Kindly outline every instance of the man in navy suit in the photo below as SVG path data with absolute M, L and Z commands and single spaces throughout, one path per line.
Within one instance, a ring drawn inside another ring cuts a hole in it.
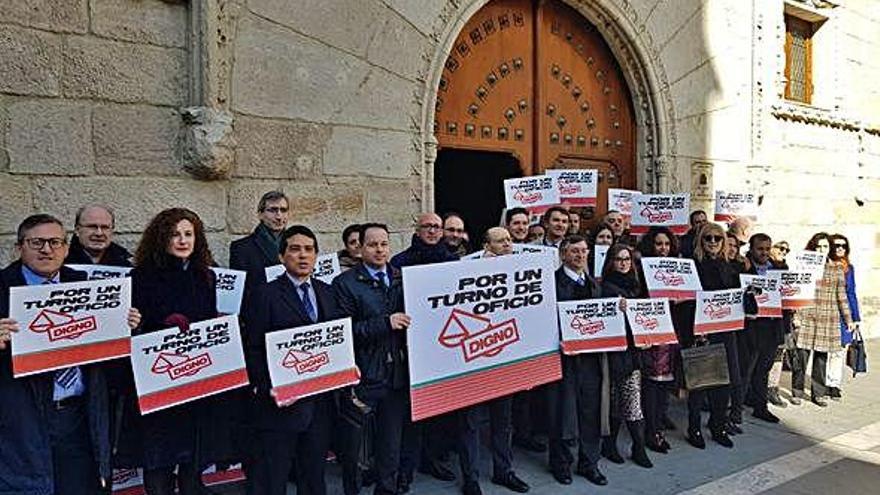
M 330 286 L 312 277 L 317 257 L 318 245 L 315 234 L 305 226 L 295 225 L 285 230 L 280 237 L 279 256 L 286 269 L 284 274 L 257 289 L 245 315 L 248 369 L 253 393 L 251 412 L 257 451 L 248 474 L 248 495 L 285 495 L 289 471 L 296 461 L 297 494 L 306 495 L 322 495 L 326 493 L 324 477 L 325 455 L 329 447 L 333 406 L 333 393 L 325 393 L 299 400 L 290 406 L 279 407 L 270 395 L 271 385 L 266 358 L 265 337 L 267 333 L 335 319 L 342 316 Z

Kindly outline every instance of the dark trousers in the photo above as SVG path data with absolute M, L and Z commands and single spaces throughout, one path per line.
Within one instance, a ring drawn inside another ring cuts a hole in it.
M 98 470 L 93 455 L 89 431 L 87 407 L 83 399 L 82 403 L 59 409 L 50 408 L 48 415 L 48 430 L 51 444 L 54 478 L 54 495 L 92 495 L 98 491 Z
M 571 449 L 575 442 L 575 432 L 578 449 L 578 467 L 583 468 L 595 467 L 600 457 L 601 447 L 601 393 L 602 375 L 600 354 L 584 354 L 576 356 L 563 356 L 563 379 L 546 386 L 549 438 L 548 461 L 553 472 L 567 472 L 574 461 Z
M 663 419 L 668 410 L 670 387 L 674 386 L 672 381 L 665 382 L 652 380 L 643 376 L 642 383 L 642 408 L 645 421 L 645 430 L 648 435 L 654 435 L 662 431 Z
M 503 477 L 512 471 L 512 449 L 511 445 L 512 423 L 512 396 L 507 396 L 484 403 L 467 409 L 460 414 L 459 447 L 459 458 L 464 481 L 477 481 L 479 477 L 480 449 L 480 434 L 481 426 L 488 420 L 490 431 L 490 437 L 494 477 Z
M 688 427 L 689 431 L 697 431 L 701 429 L 701 410 L 703 404 L 708 397 L 710 409 L 710 415 L 708 425 L 711 431 L 716 431 L 723 428 L 726 424 L 728 420 L 728 405 L 730 400 L 731 388 L 729 385 L 726 385 L 717 387 L 689 392 L 688 397 Z
M 801 365 L 792 370 L 792 391 L 803 392 L 805 388 L 805 383 L 806 365 L 809 359 L 811 351 L 813 354 L 813 360 L 811 374 L 812 381 L 811 386 L 811 395 L 814 397 L 822 397 L 827 394 L 826 379 L 825 374 L 828 352 L 815 351 L 797 348 L 798 358 Z
M 374 465 L 377 479 L 374 491 L 375 495 L 389 495 L 397 493 L 398 474 L 403 443 L 404 424 L 409 422 L 409 398 L 407 388 L 406 389 L 389 390 L 385 396 L 377 400 L 364 398 L 365 402 L 373 408 L 375 416 L 375 433 L 372 439 L 374 447 Z M 362 438 L 358 437 L 352 440 L 348 448 L 355 452 L 359 452 Z
M 777 343 L 770 339 L 755 339 L 749 349 L 746 355 L 740 354 L 742 369 L 742 382 L 746 388 L 746 398 L 755 410 L 767 410 L 768 377 L 778 351 Z
M 191 463 L 179 464 L 176 476 L 173 467 L 150 469 L 144 469 L 144 487 L 146 495 L 174 495 L 178 493 L 181 495 L 200 495 L 201 491 L 201 482 L 199 470 Z M 174 491 L 176 486 L 179 491 Z
M 325 476 L 325 456 L 330 444 L 331 425 L 330 406 L 325 402 L 316 409 L 312 422 L 304 431 L 295 432 L 272 429 L 259 430 L 255 432 L 257 454 L 248 474 L 247 495 L 285 495 L 287 491 L 287 483 L 290 472 L 295 463 L 297 495 L 326 495 Z
M 448 454 L 456 449 L 456 436 L 448 433 L 456 430 L 459 423 L 458 412 L 452 412 L 428 419 L 422 422 L 422 433 L 421 438 L 422 442 L 420 463 L 426 466 L 432 463 L 439 463 L 448 460 Z

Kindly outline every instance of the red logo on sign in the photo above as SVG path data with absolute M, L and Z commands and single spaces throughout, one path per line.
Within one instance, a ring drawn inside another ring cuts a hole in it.
M 721 319 L 729 316 L 733 312 L 729 306 L 721 306 L 711 303 L 706 305 L 703 312 L 708 318 L 713 319 Z
M 137 469 L 115 469 L 112 476 L 112 481 L 114 485 L 120 485 L 130 481 L 134 479 L 138 476 Z
M 182 354 L 160 353 L 153 365 L 151 371 L 156 374 L 160 374 L 167 373 L 171 380 L 175 380 L 182 377 L 195 375 L 203 369 L 208 367 L 213 364 L 210 355 L 207 353 L 192 357 Z
M 572 195 L 580 193 L 582 189 L 580 185 L 576 183 L 560 182 L 559 185 L 559 191 L 561 195 Z
M 655 318 L 647 317 L 640 313 L 637 313 L 635 317 L 635 322 L 643 328 L 647 330 L 655 330 L 659 325 L 659 321 Z
M 733 212 L 737 212 L 741 210 L 744 205 L 741 203 L 727 199 L 726 199 L 721 202 L 721 208 L 726 211 Z
M 537 202 L 543 198 L 542 194 L 539 192 L 524 193 L 518 190 L 514 195 L 514 199 L 518 201 L 523 204 L 529 204 Z
M 768 293 L 764 292 L 755 296 L 756 302 L 759 304 L 764 304 L 768 303 L 770 299 L 770 295 Z
M 482 356 L 489 357 L 497 355 L 510 345 L 520 340 L 516 319 L 509 319 L 497 324 L 492 324 L 488 318 L 476 315 L 457 309 L 453 309 L 438 338 L 438 342 L 445 347 L 450 348 L 461 347 L 466 363 Z
M 654 278 L 666 286 L 676 286 L 685 284 L 684 279 L 681 275 L 673 273 L 666 271 L 660 270 L 655 273 Z
M 293 369 L 299 374 L 310 373 L 316 371 L 325 365 L 329 364 L 330 360 L 329 356 L 326 351 L 314 355 L 306 351 L 291 349 L 284 357 L 282 361 L 282 366 L 286 368 Z
M 781 293 L 783 297 L 791 297 L 796 295 L 801 292 L 800 286 L 782 285 L 780 289 Z
M 650 223 L 660 223 L 670 221 L 673 217 L 672 212 L 668 211 L 663 211 L 661 212 L 653 210 L 649 207 L 645 207 L 640 213 L 640 216 L 647 219 Z
M 50 342 L 65 339 L 74 340 L 86 333 L 97 329 L 96 320 L 94 316 L 89 316 L 77 319 L 65 313 L 44 309 L 36 317 L 29 325 L 30 330 L 37 333 L 47 333 Z
M 583 335 L 593 335 L 602 331 L 605 329 L 605 325 L 603 321 L 592 321 L 587 318 L 578 315 L 574 317 L 571 323 L 571 328 Z

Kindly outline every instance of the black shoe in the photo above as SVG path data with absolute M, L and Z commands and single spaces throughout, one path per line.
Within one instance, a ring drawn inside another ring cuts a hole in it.
M 590 482 L 596 485 L 600 486 L 604 486 L 608 484 L 608 480 L 604 475 L 598 468 L 599 467 L 579 467 L 577 470 L 577 474 L 586 478 Z
M 778 388 L 774 387 L 768 389 L 767 397 L 768 403 L 769 403 L 777 407 L 784 408 L 788 406 L 780 397 L 778 392 Z
M 702 434 L 699 430 L 688 430 L 686 437 L 687 442 L 693 446 L 699 449 L 705 449 L 706 447 L 705 441 Z
M 609 460 L 611 462 L 617 464 L 624 464 L 625 460 L 616 448 L 611 449 L 603 449 L 602 456 Z
M 531 452 L 539 453 L 543 453 L 547 450 L 547 446 L 541 441 L 534 437 L 514 437 L 511 443 L 515 446 Z
M 724 447 L 728 448 L 732 448 L 734 445 L 732 441 L 724 430 L 717 430 L 713 431 L 711 436 L 713 441 Z
M 462 487 L 462 495 L 482 495 L 482 491 L 478 482 L 476 481 L 466 481 Z
M 455 473 L 443 464 L 437 461 L 429 461 L 422 464 L 419 468 L 419 472 L 431 476 L 436 479 L 442 481 L 452 481 L 456 479 Z
M 664 414 L 662 420 L 662 427 L 664 430 L 673 431 L 677 429 L 677 428 L 675 424 L 668 416 Z
M 570 485 L 573 481 L 570 469 L 566 467 L 567 468 L 562 468 L 552 469 L 551 472 L 554 479 L 559 483 L 565 485 Z
M 729 421 L 735 424 L 742 424 L 743 420 L 742 419 L 742 411 L 740 410 L 731 410 L 729 414 Z
M 743 434 L 742 428 L 736 423 L 732 421 L 728 421 L 728 422 L 725 426 L 725 430 L 728 434 L 733 435 Z
M 665 454 L 669 449 L 663 445 L 664 439 L 660 433 L 656 433 L 647 437 L 645 444 L 647 448 L 655 452 Z
M 502 477 L 493 477 L 491 481 L 494 484 L 505 487 L 512 491 L 519 493 L 524 493 L 528 492 L 530 488 L 528 484 L 516 476 L 515 472 L 510 472 Z
M 779 423 L 780 419 L 776 416 L 766 409 L 755 409 L 752 414 L 753 417 L 757 418 L 770 423 Z
M 667 452 L 672 449 L 670 445 L 663 434 L 664 433 L 658 433 L 660 440 L 662 448 Z
M 827 403 L 824 398 L 816 396 L 812 396 L 810 401 L 819 407 L 826 407 Z
M 789 397 L 789 402 L 793 405 L 800 405 L 802 402 L 803 399 L 804 401 L 806 397 L 803 391 L 792 391 L 792 394 L 790 398 Z
M 829 390 L 829 398 L 834 401 L 838 401 L 842 399 L 842 394 L 840 388 L 836 387 L 830 387 Z
M 643 448 L 634 448 L 631 453 L 631 458 L 635 464 L 641 467 L 646 468 L 652 468 L 653 464 L 647 455 Z

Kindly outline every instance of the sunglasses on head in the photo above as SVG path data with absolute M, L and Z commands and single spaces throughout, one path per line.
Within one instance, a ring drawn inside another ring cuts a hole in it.
M 705 242 L 720 242 L 724 240 L 724 236 L 718 235 L 706 235 L 702 237 Z

